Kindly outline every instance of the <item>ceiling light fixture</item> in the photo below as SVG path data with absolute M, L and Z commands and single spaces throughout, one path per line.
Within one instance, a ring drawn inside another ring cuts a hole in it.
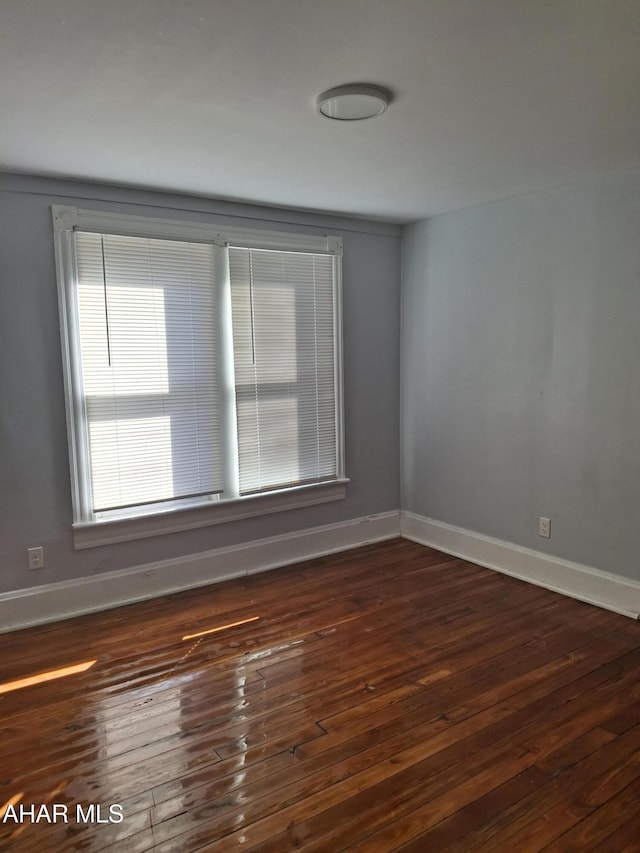
M 328 90 L 319 95 L 316 102 L 317 108 L 320 114 L 328 118 L 343 121 L 355 121 L 374 117 L 380 115 L 386 108 L 391 100 L 391 93 L 382 87 L 368 84 L 347 84 Z

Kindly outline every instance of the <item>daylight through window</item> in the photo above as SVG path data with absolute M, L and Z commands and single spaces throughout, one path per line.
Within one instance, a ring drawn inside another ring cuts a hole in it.
M 99 216 L 69 208 L 54 208 L 67 380 L 72 477 L 76 525 L 236 500 L 343 479 L 341 412 L 339 242 L 331 238 L 309 238 L 314 250 L 307 250 L 300 235 L 291 236 L 293 247 L 286 246 L 286 235 L 255 232 L 239 235 L 216 229 L 207 240 L 203 226 L 189 226 L 161 222 L 122 217 Z

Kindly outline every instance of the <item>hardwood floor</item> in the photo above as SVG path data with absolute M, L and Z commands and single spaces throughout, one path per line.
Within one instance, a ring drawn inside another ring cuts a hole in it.
M 0 849 L 11 851 L 228 851 L 435 851 L 639 851 L 640 842 L 640 624 L 399 539 L 259 575 L 59 623 L 0 636 L 0 814 Z M 91 804 L 100 805 L 100 822 L 83 823 Z M 34 804 L 39 822 L 16 822 Z M 81 663 L 85 671 L 60 672 Z

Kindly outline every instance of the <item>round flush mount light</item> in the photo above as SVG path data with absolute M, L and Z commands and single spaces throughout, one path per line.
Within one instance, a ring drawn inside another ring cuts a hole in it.
M 391 94 L 388 90 L 378 86 L 366 84 L 351 84 L 340 86 L 326 91 L 318 96 L 316 104 L 320 114 L 331 119 L 343 121 L 356 121 L 370 118 L 380 115 L 386 108 L 391 100 Z

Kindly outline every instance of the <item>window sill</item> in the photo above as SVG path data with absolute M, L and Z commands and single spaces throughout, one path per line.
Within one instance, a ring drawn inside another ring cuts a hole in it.
M 345 499 L 348 478 L 327 483 L 284 490 L 279 492 L 251 496 L 235 500 L 130 519 L 116 519 L 73 524 L 74 548 L 78 550 L 121 542 L 153 537 L 213 525 Z

